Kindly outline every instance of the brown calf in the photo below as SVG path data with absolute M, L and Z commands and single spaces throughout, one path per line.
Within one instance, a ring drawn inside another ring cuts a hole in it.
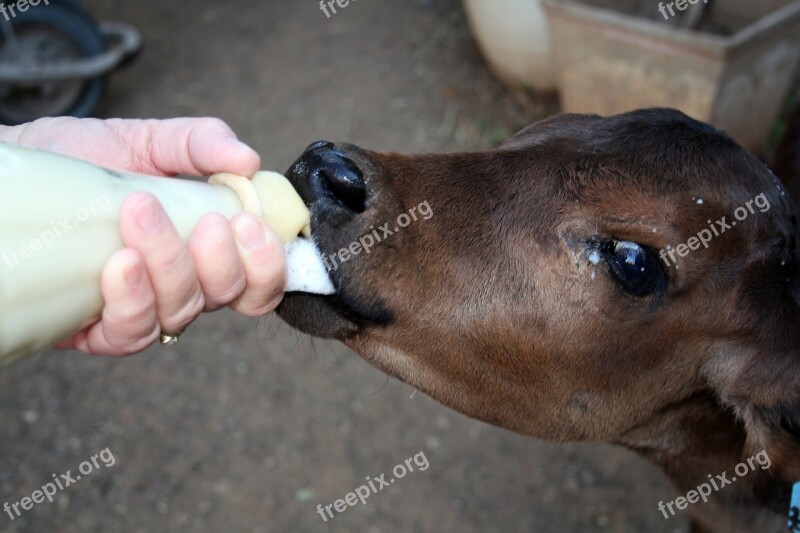
M 479 153 L 408 155 L 374 153 L 354 146 L 319 142 L 311 146 L 287 173 L 312 210 L 314 237 L 326 257 L 338 292 L 334 297 L 289 294 L 279 310 L 283 319 L 309 334 L 341 340 L 379 369 L 410 384 L 456 410 L 510 430 L 553 441 L 590 441 L 620 443 L 660 465 L 682 495 L 762 451 L 770 457 L 770 468 L 756 468 L 747 478 L 714 492 L 707 503 L 688 506 L 696 531 L 784 531 L 791 485 L 800 479 L 800 292 L 797 212 L 785 189 L 766 166 L 714 129 L 672 110 L 645 110 L 613 117 L 561 115 L 526 128 L 496 150 Z

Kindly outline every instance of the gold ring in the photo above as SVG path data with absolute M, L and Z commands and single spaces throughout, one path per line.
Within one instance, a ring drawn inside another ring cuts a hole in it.
M 162 332 L 160 336 L 160 343 L 164 346 L 172 346 L 178 343 L 180 337 L 183 332 L 171 333 Z

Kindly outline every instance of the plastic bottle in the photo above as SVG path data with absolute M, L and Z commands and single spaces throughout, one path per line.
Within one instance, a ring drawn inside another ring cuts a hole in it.
M 227 174 L 212 176 L 211 183 L 146 176 L 109 170 L 72 158 L 48 152 L 0 143 L 0 365 L 47 348 L 98 318 L 103 306 L 99 283 L 102 270 L 109 258 L 124 246 L 118 230 L 118 214 L 122 201 L 134 191 L 148 191 L 159 199 L 183 239 L 187 240 L 199 219 L 207 213 L 218 212 L 229 218 L 246 211 L 262 216 L 274 227 L 287 246 L 289 269 L 288 290 L 331 295 L 334 290 L 318 252 L 310 240 L 297 238 L 300 233 L 309 234 L 309 212 L 287 179 L 276 173 L 260 172 L 252 180 Z

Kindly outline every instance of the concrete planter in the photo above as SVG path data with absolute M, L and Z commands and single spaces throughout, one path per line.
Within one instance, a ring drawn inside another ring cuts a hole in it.
M 692 116 L 721 128 L 754 153 L 763 154 L 770 129 L 776 118 L 800 61 L 800 2 L 770 0 L 759 2 L 718 2 L 713 15 L 737 21 L 737 31 L 727 36 L 697 32 L 674 27 L 656 20 L 647 20 L 569 0 L 544 0 L 552 32 L 554 58 L 563 109 L 568 112 L 593 113 L 608 115 L 643 107 L 661 106 L 677 108 Z
M 549 33 L 546 16 L 540 0 L 463 0 L 473 33 L 479 46 L 491 69 L 499 79 L 512 88 L 524 86 L 543 91 L 555 91 L 555 73 L 552 64 Z

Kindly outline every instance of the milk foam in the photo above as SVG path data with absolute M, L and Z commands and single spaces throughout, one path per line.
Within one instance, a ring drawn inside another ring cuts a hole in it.
M 313 241 L 303 238 L 299 238 L 286 245 L 288 275 L 285 290 L 289 292 L 302 292 L 321 295 L 329 295 L 337 292 L 329 276 L 328 271 L 323 262 L 321 253 Z

